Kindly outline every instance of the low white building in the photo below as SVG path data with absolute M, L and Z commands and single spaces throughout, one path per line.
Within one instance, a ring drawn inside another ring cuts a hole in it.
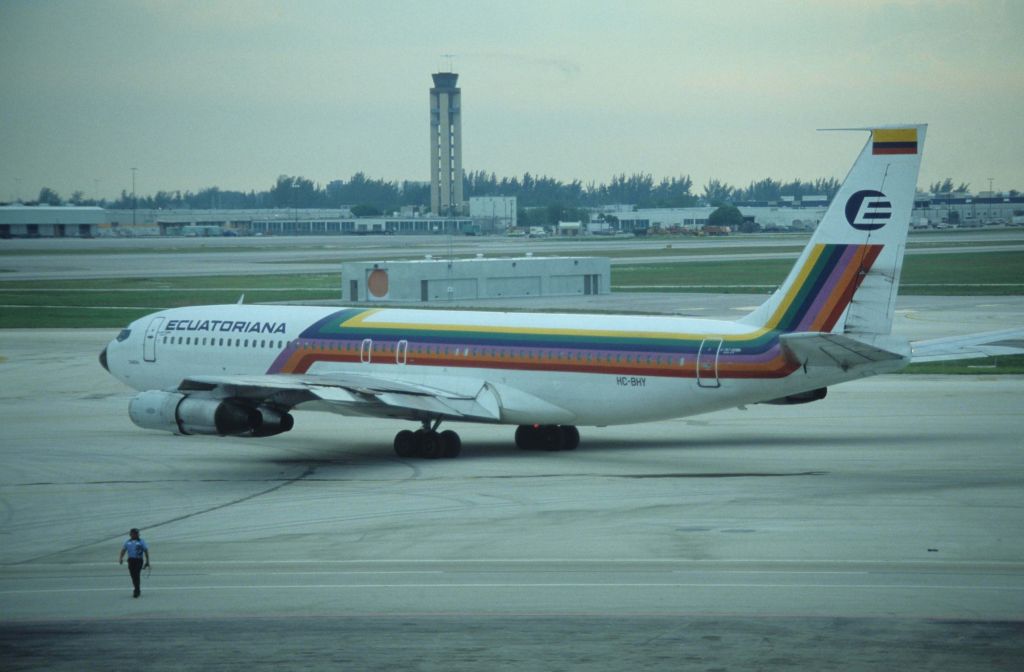
M 565 222 L 559 221 L 557 227 L 557 235 L 561 237 L 578 237 L 585 231 L 581 222 Z
M 744 217 L 752 217 L 756 223 L 764 229 L 802 230 L 815 228 L 827 209 L 825 205 L 816 205 L 812 207 L 776 206 L 754 206 L 740 205 L 736 207 Z M 631 218 L 646 220 L 650 227 L 664 229 L 675 228 L 697 230 L 706 225 L 710 216 L 717 208 L 710 206 L 698 206 L 686 208 L 641 209 L 631 213 L 619 215 L 620 219 Z
M 469 202 L 469 215 L 484 234 L 495 233 L 502 233 L 517 226 L 517 197 L 485 196 L 483 197 L 470 197 Z
M 432 259 L 409 261 L 358 261 L 342 263 L 342 299 L 351 302 L 385 303 L 390 302 L 410 303 L 481 299 L 610 294 L 610 259 L 602 257 L 527 257 L 514 258 Z
M 0 238 L 74 237 L 85 238 L 96 237 L 101 226 L 105 226 L 110 221 L 106 209 L 92 206 L 41 206 L 9 205 L 0 207 Z

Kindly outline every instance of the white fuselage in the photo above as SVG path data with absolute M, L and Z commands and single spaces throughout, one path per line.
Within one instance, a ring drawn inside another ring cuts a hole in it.
M 671 317 L 515 313 L 319 307 L 222 305 L 169 309 L 138 320 L 105 350 L 110 373 L 137 390 L 174 390 L 184 378 L 195 376 L 329 376 L 333 373 L 357 373 L 446 390 L 471 389 L 485 381 L 495 393 L 502 410 L 499 422 L 513 424 L 614 425 L 678 417 L 784 397 L 877 372 L 862 369 L 848 374 L 834 368 L 799 367 L 783 355 L 774 334 L 739 323 Z

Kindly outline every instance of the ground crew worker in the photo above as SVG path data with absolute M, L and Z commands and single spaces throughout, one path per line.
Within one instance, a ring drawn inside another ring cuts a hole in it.
M 150 567 L 149 550 L 145 541 L 141 539 L 137 528 L 131 528 L 130 533 L 130 538 L 124 542 L 119 555 L 119 564 L 123 564 L 126 553 L 128 557 L 128 566 L 134 589 L 133 598 L 138 598 L 141 593 L 140 585 L 141 579 L 141 569 Z

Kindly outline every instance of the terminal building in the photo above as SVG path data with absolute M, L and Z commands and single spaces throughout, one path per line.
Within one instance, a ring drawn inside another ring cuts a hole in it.
M 610 259 L 597 257 L 538 257 L 526 256 L 513 258 L 433 259 L 406 261 L 348 262 L 341 265 L 342 299 L 351 302 L 396 303 L 440 302 L 464 300 L 610 294 Z
M 467 217 L 403 216 L 346 218 L 337 216 L 328 218 L 308 219 L 291 219 L 284 217 L 273 219 L 253 219 L 245 228 L 246 233 L 264 235 L 322 235 L 343 234 L 366 235 L 378 234 L 393 235 L 437 234 L 450 235 L 468 235 L 476 232 L 472 219 Z
M 965 194 L 917 194 L 911 217 L 911 226 L 916 229 L 955 227 L 963 228 L 1019 224 L 1024 213 L 1024 196 L 997 194 L 983 192 L 977 195 Z M 738 203 L 737 207 L 742 215 L 759 225 L 763 230 L 813 231 L 827 212 L 828 203 L 825 197 L 805 197 L 802 202 L 782 201 L 778 203 Z M 608 211 L 617 219 L 619 231 L 637 233 L 642 231 L 676 229 L 696 231 L 706 225 L 711 214 L 717 208 L 709 206 L 696 206 L 685 208 L 625 209 Z
M 107 210 L 110 222 L 118 227 L 120 235 L 202 236 L 221 235 L 280 235 L 293 236 L 314 235 L 423 234 L 442 234 L 461 235 L 475 232 L 473 221 L 467 217 L 442 217 L 403 215 L 399 214 L 375 217 L 353 217 L 347 210 L 329 209 L 169 210 L 141 209 L 135 212 L 128 210 Z

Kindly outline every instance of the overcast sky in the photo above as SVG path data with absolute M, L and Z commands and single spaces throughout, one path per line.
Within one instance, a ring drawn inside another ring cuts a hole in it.
M 414 1 L 64 2 L 0 0 L 0 200 L 35 197 L 42 186 L 111 198 L 131 185 L 131 167 L 137 167 L 137 190 L 266 189 L 282 174 L 299 175 L 324 183 L 359 172 L 390 180 L 428 180 L 430 74 L 452 66 L 462 88 L 464 169 L 607 182 L 615 173 L 650 172 L 657 178 L 690 174 L 698 192 L 711 176 L 741 187 L 758 178 L 843 178 L 865 136 L 817 132 L 817 128 L 912 122 L 929 122 L 920 186 L 948 176 L 977 190 L 1024 188 L 1024 2 L 991 0 L 786 2 L 542 0 L 447 2 Z

